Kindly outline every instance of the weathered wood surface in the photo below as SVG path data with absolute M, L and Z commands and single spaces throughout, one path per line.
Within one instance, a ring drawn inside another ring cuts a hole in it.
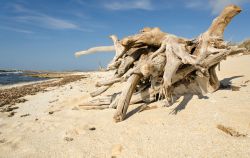
M 188 39 L 170 34 L 162 31 L 158 28 L 143 28 L 138 34 L 126 37 L 120 40 L 114 35 L 110 36 L 115 46 L 105 47 L 97 47 L 75 54 L 78 55 L 96 52 L 102 50 L 109 50 L 114 49 L 116 53 L 112 61 L 108 66 L 108 70 L 114 70 L 117 72 L 107 80 L 100 81 L 95 85 L 99 88 L 90 95 L 93 97 L 92 105 L 89 103 L 83 106 L 89 105 L 84 109 L 94 109 L 117 108 L 116 112 L 113 118 L 117 122 L 124 120 L 126 118 L 126 114 L 129 104 L 140 102 L 148 102 L 164 100 L 166 106 L 172 105 L 175 97 L 189 93 L 200 94 L 204 94 L 214 92 L 219 88 L 220 84 L 216 74 L 216 68 L 218 64 L 228 56 L 239 54 L 247 54 L 247 49 L 235 45 L 231 45 L 223 39 L 224 32 L 226 27 L 235 16 L 241 12 L 240 6 L 232 5 L 228 5 L 221 13 L 218 17 L 214 19 L 207 31 L 203 33 L 195 39 Z M 121 90 L 108 97 L 102 96 L 104 99 L 95 99 L 95 97 L 103 93 L 115 83 L 124 84 Z
M 133 74 L 129 79 L 126 86 L 123 90 L 120 96 L 119 95 L 119 100 L 117 106 L 117 110 L 114 116 L 114 120 L 117 122 L 121 121 L 125 118 L 126 114 L 131 98 L 136 86 L 138 83 L 141 77 L 141 76 L 137 74 Z

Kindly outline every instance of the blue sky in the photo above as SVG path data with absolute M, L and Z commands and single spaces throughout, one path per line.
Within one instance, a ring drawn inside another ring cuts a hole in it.
M 233 3 L 241 6 L 243 10 L 241 14 L 234 18 L 226 30 L 224 39 L 236 42 L 241 41 L 250 37 L 250 0 L 177 0 L 173 1 L 167 0 L 0 0 L 0 68 L 10 68 L 32 70 L 92 70 L 98 68 L 99 64 L 104 66 L 112 59 L 113 53 L 102 53 L 86 55 L 79 58 L 74 58 L 74 52 L 96 46 L 111 45 L 112 43 L 108 36 L 115 33 L 120 38 L 136 33 L 145 26 L 154 27 L 160 27 L 163 31 L 189 38 L 194 38 L 207 29 L 213 19 L 221 10 L 226 5 Z

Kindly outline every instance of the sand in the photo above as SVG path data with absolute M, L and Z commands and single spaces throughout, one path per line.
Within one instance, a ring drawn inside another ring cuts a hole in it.
M 25 96 L 26 102 L 17 104 L 19 108 L 15 110 L 14 116 L 8 118 L 8 113 L 0 113 L 0 157 L 35 157 L 39 158 L 50 157 L 96 158 L 111 157 L 135 158 L 196 157 L 236 157 L 245 158 L 250 157 L 250 64 L 250 56 L 229 58 L 221 63 L 221 70 L 218 74 L 220 79 L 224 85 L 230 84 L 240 87 L 239 91 L 233 91 L 230 89 L 221 89 L 212 94 L 208 94 L 206 98 L 200 99 L 196 96 L 186 96 L 184 100 L 181 98 L 172 106 L 165 108 L 154 108 L 140 112 L 138 112 L 140 104 L 130 106 L 128 112 L 128 118 L 122 122 L 116 124 L 112 119 L 115 109 L 95 110 L 84 110 L 77 106 L 84 100 L 89 98 L 89 92 L 95 89 L 94 83 L 98 79 L 110 75 L 104 72 L 96 72 L 80 73 L 89 75 L 90 77 L 59 87 L 53 88 L 45 92 L 40 92 L 35 95 L 29 96 Z M 242 135 L 229 135 L 224 128 Z M 110 93 L 112 89 L 107 92 L 105 93 Z

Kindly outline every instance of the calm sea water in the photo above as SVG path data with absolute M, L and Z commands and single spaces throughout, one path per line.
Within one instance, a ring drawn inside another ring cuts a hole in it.
M 44 78 L 40 78 L 27 76 L 23 75 L 25 73 L 21 71 L 11 71 L 7 72 L 9 71 L 2 72 L 4 71 L 0 71 L 0 85 L 7 85 L 19 83 L 26 82 L 36 81 L 45 80 Z

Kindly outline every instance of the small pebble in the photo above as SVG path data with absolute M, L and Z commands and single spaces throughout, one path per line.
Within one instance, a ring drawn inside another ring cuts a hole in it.
M 245 84 L 249 82 L 250 82 L 250 80 L 248 80 L 244 82 Z
M 29 114 L 23 114 L 25 115 L 20 115 L 20 117 L 25 117 L 31 115 Z
M 59 99 L 54 99 L 56 100 L 49 101 L 49 103 L 57 102 Z
M 0 143 L 5 143 L 6 141 L 6 139 L 4 138 L 2 139 L 0 139 Z
M 8 116 L 9 117 L 13 117 L 16 112 L 10 112 Z
M 69 137 L 65 137 L 64 140 L 69 141 L 67 142 L 72 141 L 73 141 L 73 138 Z
M 55 112 L 51 111 L 49 113 L 50 115 L 54 113 Z
M 73 107 L 72 110 L 79 110 L 79 108 L 77 107 Z
M 94 127 L 90 127 L 89 130 L 93 130 L 92 131 L 97 129 Z

